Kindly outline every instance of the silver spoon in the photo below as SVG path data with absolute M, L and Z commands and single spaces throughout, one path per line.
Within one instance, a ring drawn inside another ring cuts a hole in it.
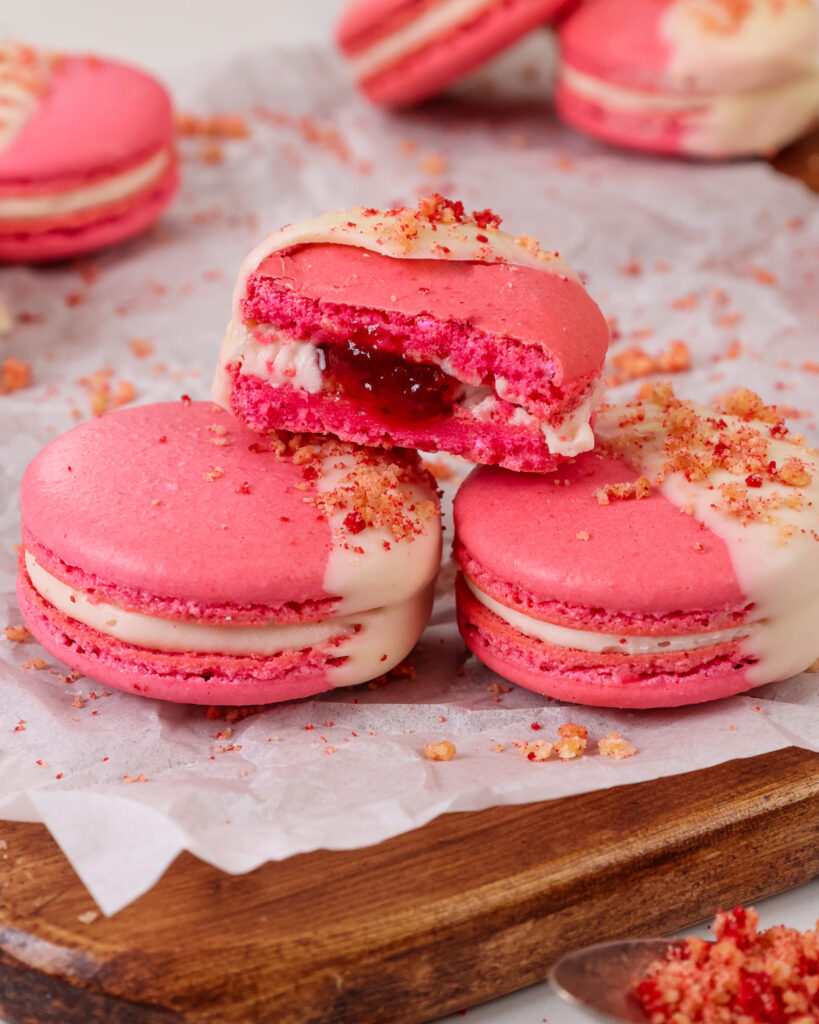
M 662 939 L 632 939 L 630 940 L 605 942 L 583 948 L 563 956 L 553 965 L 549 974 L 549 981 L 555 992 L 566 1002 L 581 1007 L 602 1021 L 615 1021 L 630 1024 L 647 1024 L 648 1019 L 637 1002 L 630 994 L 630 982 L 644 974 L 650 963 L 663 957 L 669 949 L 682 946 L 683 941 Z

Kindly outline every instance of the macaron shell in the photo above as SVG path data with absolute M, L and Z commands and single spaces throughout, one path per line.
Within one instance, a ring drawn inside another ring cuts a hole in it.
M 331 546 L 331 526 L 306 499 L 300 467 L 278 459 L 260 439 L 212 404 L 177 402 L 130 408 L 80 425 L 52 442 L 30 463 L 21 486 L 22 525 L 40 547 L 52 552 L 58 559 L 119 586 L 200 603 L 275 604 L 326 599 L 323 583 Z
M 465 482 L 455 498 L 454 521 L 460 544 L 486 571 L 527 591 L 538 601 L 561 601 L 570 605 L 650 615 L 744 608 L 745 602 L 725 543 L 653 489 L 647 498 L 599 504 L 595 492 L 608 484 L 633 483 L 640 475 L 617 459 L 591 451 L 553 474 L 524 476 L 494 467 L 478 467 Z M 707 595 L 708 609 L 702 606 Z
M 232 412 L 251 428 L 261 433 L 274 429 L 302 432 L 330 433 L 356 443 L 375 446 L 392 445 L 418 448 L 425 451 L 444 451 L 487 463 L 501 462 L 520 472 L 550 472 L 562 460 L 550 452 L 541 431 L 528 431 L 511 424 L 447 418 L 435 425 L 424 427 L 386 423 L 352 400 L 329 393 L 312 394 L 290 387 L 275 387 L 255 376 L 242 374 L 235 365 L 226 369 L 229 386 L 229 405 Z
M 552 698 L 591 706 L 640 709 L 683 706 L 731 696 L 751 689 L 754 685 L 747 677 L 747 663 L 736 654 L 736 645 L 728 644 L 675 655 L 641 656 L 616 654 L 596 655 L 551 646 L 520 633 L 478 602 L 459 579 L 458 584 L 458 626 L 466 645 L 484 664 L 504 678 Z
M 117 62 L 89 57 L 66 56 L 58 62 L 51 75 L 48 87 L 39 105 L 7 147 L 0 151 L 0 189 L 25 183 L 77 184 L 91 177 L 136 163 L 171 142 L 174 136 L 174 124 L 170 99 L 165 89 L 152 77 L 137 69 Z
M 508 0 L 492 4 L 477 13 L 472 19 L 443 32 L 434 39 L 374 73 L 365 75 L 359 83 L 365 94 L 375 103 L 391 107 L 408 106 L 429 98 L 444 90 L 456 80 L 475 69 L 528 32 L 554 18 L 565 5 L 565 0 Z

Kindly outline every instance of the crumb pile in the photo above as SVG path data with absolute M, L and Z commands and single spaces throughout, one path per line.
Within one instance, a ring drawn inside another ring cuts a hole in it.
M 665 959 L 653 962 L 644 977 L 633 982 L 633 993 L 652 1024 L 814 1024 L 819 1018 L 819 930 L 798 931 L 781 925 L 759 932 L 757 912 L 737 906 L 732 912 L 718 912 L 713 925 L 714 942 L 691 937 L 669 952 Z

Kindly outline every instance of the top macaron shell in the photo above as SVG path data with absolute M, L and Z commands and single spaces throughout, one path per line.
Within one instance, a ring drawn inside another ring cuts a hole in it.
M 174 140 L 174 125 L 170 97 L 156 80 L 134 67 L 107 60 L 78 56 L 67 56 L 59 59 L 50 73 L 47 86 L 36 107 L 7 146 L 0 150 L 0 194 L 25 187 L 33 191 L 58 184 L 77 184 L 139 162 Z
M 364 92 L 373 102 L 391 107 L 409 106 L 436 95 L 535 28 L 555 18 L 568 5 L 566 0 L 408 0 L 354 0 L 345 10 L 336 29 L 337 44 L 351 62 L 356 79 Z
M 82 425 L 56 439 L 34 459 L 24 475 L 20 497 L 25 547 L 47 567 L 59 566 L 58 574 L 98 588 L 127 606 L 150 610 L 159 602 L 161 615 L 207 619 L 231 606 L 244 621 L 297 621 L 364 609 L 370 599 L 382 605 L 405 597 L 429 579 L 413 579 L 411 553 L 419 572 L 428 576 L 424 555 L 439 544 L 435 529 L 410 543 L 393 544 L 377 558 L 359 558 L 353 551 L 340 560 L 330 558 L 340 542 L 330 521 L 310 499 L 316 488 L 305 483 L 304 466 L 278 457 L 268 444 L 209 403 L 178 402 L 131 408 Z M 424 552 L 406 552 L 417 542 Z

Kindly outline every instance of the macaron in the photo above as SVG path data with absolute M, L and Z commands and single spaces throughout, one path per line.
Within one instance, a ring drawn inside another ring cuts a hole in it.
M 28 262 L 60 260 L 116 243 L 138 234 L 155 222 L 179 186 L 170 96 L 158 81 L 134 67 L 95 57 L 46 53 L 21 44 L 11 43 L 0 47 L 0 254 L 0 261 Z
M 396 0 L 353 0 L 344 10 L 336 28 L 336 40 L 341 51 L 348 60 L 358 86 L 372 102 L 388 107 L 406 107 L 436 95 L 535 28 L 553 19 L 572 2 L 565 0 Z
M 523 475 L 481 466 L 466 480 L 455 501 L 458 622 L 464 641 L 483 663 L 504 677 L 536 692 L 575 703 L 624 708 L 672 707 L 725 697 L 805 671 L 819 656 L 819 455 L 788 431 L 778 412 L 747 390 L 737 391 L 715 409 L 677 400 L 668 385 L 657 387 L 646 400 L 601 409 L 595 423 L 599 447 L 551 475 Z
M 819 12 L 811 0 L 630 0 L 588 0 L 566 19 L 559 30 L 562 59 L 556 97 L 558 112 L 568 123 L 589 134 L 618 145 L 661 153 L 717 158 L 773 153 L 809 130 L 819 117 L 819 68 L 815 57 L 819 40 Z
M 384 211 L 360 208 L 328 214 L 274 232 L 243 262 L 234 293 L 233 316 L 221 351 L 212 396 L 256 431 L 279 429 L 328 433 L 357 443 L 444 451 L 517 470 L 546 471 L 594 445 L 590 419 L 609 339 L 607 323 L 577 275 L 558 254 L 543 250 L 533 239 L 501 232 L 499 218 L 487 210 L 468 215 L 461 204 L 433 196 L 421 200 L 418 207 Z
M 195 704 L 252 704 L 288 700 L 371 679 L 392 668 L 410 652 L 428 619 L 440 554 L 440 513 L 435 485 L 412 452 L 383 453 L 325 438 L 283 435 L 260 438 L 210 403 L 185 401 L 127 408 L 80 425 L 48 444 L 25 471 L 21 492 L 22 536 L 18 581 L 18 600 L 28 629 L 51 654 L 73 669 L 105 685 L 143 696 Z

